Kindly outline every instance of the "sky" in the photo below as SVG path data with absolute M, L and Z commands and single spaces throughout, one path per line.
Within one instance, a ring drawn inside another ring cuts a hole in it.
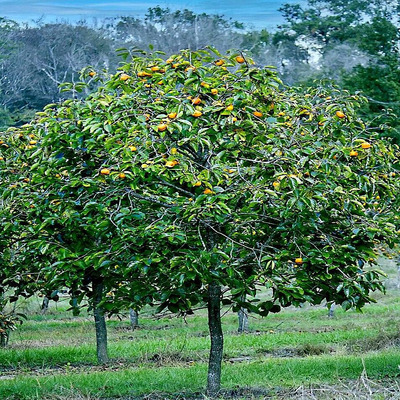
M 153 0 L 141 1 L 75 0 L 37 0 L 0 0 L 0 16 L 9 18 L 19 22 L 31 22 L 43 17 L 45 22 L 60 21 L 65 20 L 72 22 L 84 19 L 90 22 L 94 18 L 102 19 L 107 17 L 128 15 L 140 18 L 144 16 L 148 8 L 157 6 L 168 7 L 172 10 L 182 9 L 186 8 L 196 13 L 220 14 L 246 24 L 249 28 L 272 28 L 283 22 L 278 10 L 283 3 L 304 3 L 304 0 L 231 0 L 227 1 L 209 0 Z

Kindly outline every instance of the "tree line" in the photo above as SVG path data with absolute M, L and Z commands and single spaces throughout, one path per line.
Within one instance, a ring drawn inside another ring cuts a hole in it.
M 370 101 L 363 109 L 364 117 L 375 121 L 376 129 L 399 138 L 398 114 L 400 94 L 399 59 L 399 24 L 396 16 L 399 10 L 399 2 L 355 0 L 346 1 L 338 0 L 310 0 L 305 6 L 295 5 L 284 5 L 280 10 L 286 22 L 275 32 L 261 31 L 250 31 L 242 24 L 217 15 L 196 14 L 188 10 L 174 11 L 159 7 L 150 8 L 144 20 L 131 17 L 111 18 L 92 24 L 82 22 L 74 25 L 66 23 L 44 23 L 39 21 L 34 25 L 21 24 L 2 18 L 0 22 L 0 108 L 3 127 L 23 124 L 32 118 L 34 111 L 39 110 L 49 103 L 65 99 L 67 94 L 60 93 L 59 86 L 62 82 L 79 82 L 81 69 L 89 65 L 96 70 L 116 71 L 120 61 L 114 50 L 120 47 L 148 49 L 150 44 L 156 50 L 171 54 L 183 49 L 197 50 L 211 45 L 223 52 L 231 48 L 245 49 L 261 65 L 275 65 L 284 83 L 292 85 L 313 85 L 315 80 L 326 80 L 326 86 L 333 82 L 354 92 L 361 91 Z

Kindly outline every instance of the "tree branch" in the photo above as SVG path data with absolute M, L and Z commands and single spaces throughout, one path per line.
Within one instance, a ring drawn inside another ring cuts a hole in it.
M 137 198 L 137 199 L 146 201 L 157 204 L 164 207 L 168 208 L 172 208 L 174 205 L 166 203 L 163 202 L 153 197 L 147 197 L 136 193 L 129 189 L 125 189 L 127 193 L 133 197 Z
M 173 184 L 166 181 L 165 180 L 158 176 L 157 179 L 165 185 L 169 187 L 173 188 L 182 193 L 190 197 L 194 196 L 192 195 L 194 194 Z

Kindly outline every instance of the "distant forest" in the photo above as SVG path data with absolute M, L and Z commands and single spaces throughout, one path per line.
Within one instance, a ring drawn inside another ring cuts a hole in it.
M 0 129 L 25 123 L 46 104 L 61 101 L 72 94 L 61 91 L 59 85 L 65 82 L 76 83 L 89 76 L 81 73 L 89 66 L 93 71 L 115 72 L 121 60 L 115 50 L 122 47 L 165 52 L 166 56 L 182 49 L 199 49 L 211 44 L 223 53 L 229 49 L 239 49 L 254 58 L 259 65 L 275 65 L 284 83 L 297 86 L 320 84 L 337 86 L 355 93 L 361 92 L 370 101 L 361 111 L 375 129 L 400 141 L 400 70 L 399 63 L 400 51 L 399 0 L 309 0 L 306 6 L 285 4 L 280 10 L 286 22 L 276 32 L 260 31 L 249 31 L 242 23 L 234 22 L 217 15 L 196 14 L 188 10 L 176 11 L 158 7 L 150 8 L 144 20 L 127 17 L 106 19 L 95 25 L 83 22 L 77 24 L 37 22 L 34 26 L 0 18 Z M 96 79 L 92 79 L 91 86 L 96 87 Z

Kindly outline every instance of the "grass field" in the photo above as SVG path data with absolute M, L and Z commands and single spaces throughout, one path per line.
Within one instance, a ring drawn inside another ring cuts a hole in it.
M 30 319 L 12 334 L 8 348 L 0 350 L 0 400 L 53 399 L 206 399 L 202 392 L 205 387 L 209 343 L 207 322 L 205 312 L 200 312 L 185 321 L 177 318 L 155 320 L 150 309 L 141 314 L 140 329 L 130 331 L 128 318 L 108 320 L 110 364 L 106 366 L 97 365 L 95 355 L 95 334 L 91 316 L 72 317 L 66 310 L 66 301 L 52 306 L 46 315 L 39 314 L 40 299 L 33 299 L 19 306 L 20 311 L 27 311 Z M 396 289 L 396 264 L 389 260 L 382 260 L 382 265 L 388 274 L 386 295 L 376 293 L 378 303 L 367 306 L 362 313 L 337 309 L 334 318 L 328 318 L 326 307 L 290 308 L 266 318 L 250 317 L 250 333 L 236 334 L 237 317 L 229 310 L 223 318 L 225 341 L 221 399 L 400 399 L 400 289 Z

